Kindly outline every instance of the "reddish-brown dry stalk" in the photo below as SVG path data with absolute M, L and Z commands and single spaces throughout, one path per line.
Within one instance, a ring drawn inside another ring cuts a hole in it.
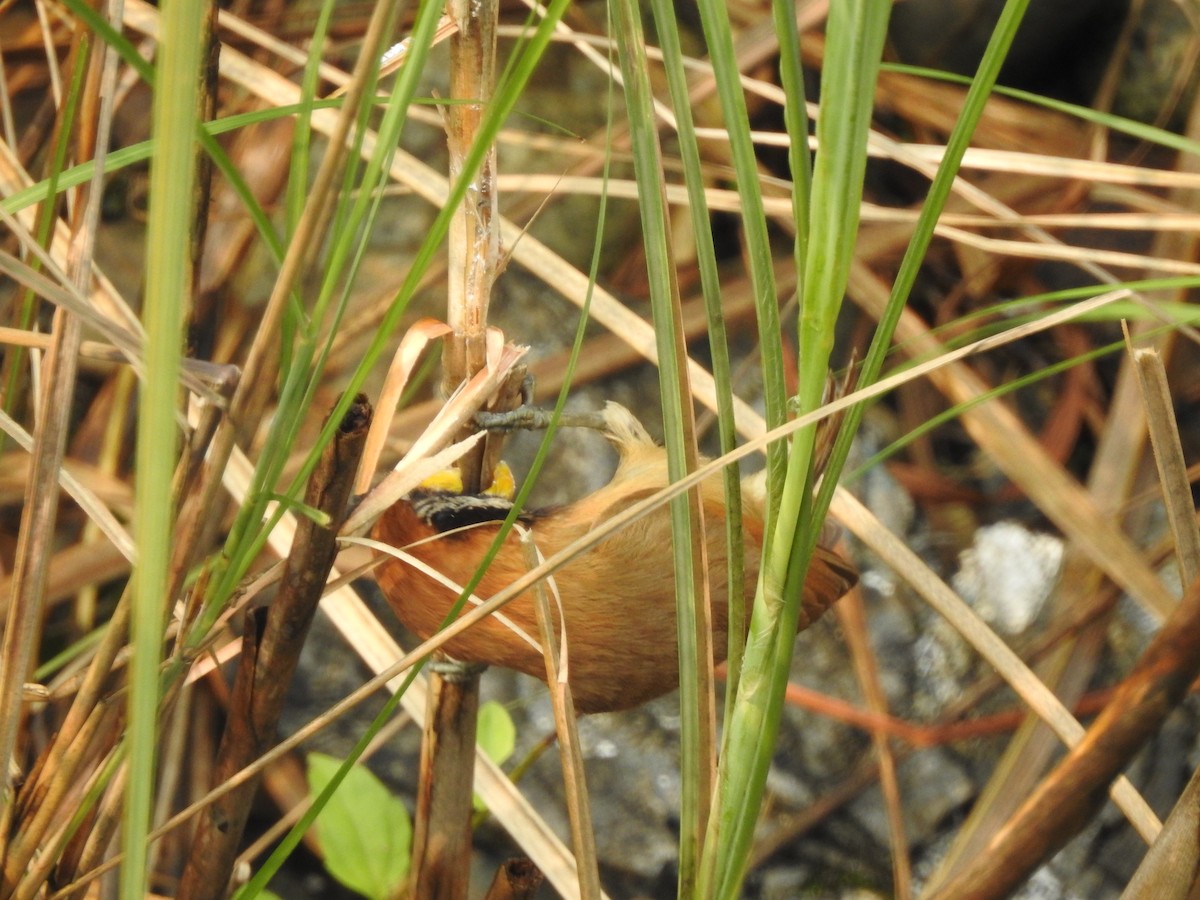
M 321 527 L 308 517 L 300 517 L 277 597 L 265 615 L 253 614 L 247 618 L 242 654 L 229 712 L 213 776 L 217 783 L 231 776 L 265 752 L 274 742 L 275 729 L 301 650 L 337 552 L 337 532 L 343 520 L 370 419 L 370 405 L 361 396 L 354 402 L 310 479 L 305 503 L 330 515 L 330 524 Z M 198 819 L 192 850 L 177 894 L 183 900 L 216 900 L 224 895 L 258 782 L 256 778 L 216 800 Z
M 1111 784 L 1182 699 L 1200 670 L 1200 579 L 1194 582 L 1109 704 L 1083 738 L 1042 782 L 985 850 L 932 896 L 938 900 L 965 897 L 984 899 L 1005 897 L 1091 820 L 1105 801 Z

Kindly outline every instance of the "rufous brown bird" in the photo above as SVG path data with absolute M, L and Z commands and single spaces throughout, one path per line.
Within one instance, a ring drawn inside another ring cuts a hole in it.
M 665 505 L 633 523 L 554 573 L 564 613 L 570 684 L 577 712 L 590 713 L 631 708 L 673 690 L 678 684 L 676 617 L 670 514 Z M 493 494 L 469 495 L 422 486 L 386 510 L 373 531 L 376 539 L 403 550 L 458 585 L 467 583 L 481 563 L 512 503 L 509 498 Z M 626 408 L 610 401 L 603 414 L 605 434 L 619 452 L 619 464 L 609 484 L 569 505 L 521 515 L 543 557 L 554 555 L 610 517 L 668 485 L 667 456 Z M 402 624 L 424 640 L 436 633 L 460 593 L 406 562 L 390 557 L 375 570 L 379 585 Z M 493 614 L 444 644 L 443 651 L 456 659 L 510 668 L 546 680 L 545 662 L 541 651 Z M 711 591 L 714 649 L 719 663 L 727 651 L 727 559 L 724 492 L 719 476 L 701 483 Z M 811 561 L 804 587 L 800 628 L 807 627 L 852 586 L 858 577 L 848 563 L 828 548 L 818 547 Z M 519 537 L 510 533 L 474 592 L 485 601 L 529 571 Z M 744 505 L 745 564 L 743 593 L 748 612 L 755 593 L 763 533 L 761 503 L 747 490 Z M 501 614 L 535 639 L 539 633 L 533 599 L 528 591 L 505 606 Z

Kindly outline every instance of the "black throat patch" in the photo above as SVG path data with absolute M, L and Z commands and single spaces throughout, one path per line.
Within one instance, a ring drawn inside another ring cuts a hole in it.
M 410 494 L 407 499 L 416 515 L 440 533 L 460 528 L 491 522 L 501 522 L 507 517 L 513 506 L 511 499 L 499 496 L 483 494 L 459 494 L 451 492 L 419 489 Z M 527 520 L 527 516 L 522 516 L 521 520 Z

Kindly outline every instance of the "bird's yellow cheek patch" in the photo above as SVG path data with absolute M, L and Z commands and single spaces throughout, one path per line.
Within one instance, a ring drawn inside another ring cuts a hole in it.
M 495 467 L 491 484 L 485 491 L 485 494 L 497 496 L 512 500 L 515 496 L 516 491 L 515 478 L 510 466 L 505 461 L 500 461 Z
M 449 467 L 433 474 L 421 482 L 420 487 L 429 491 L 463 494 L 463 481 L 460 471 L 454 467 Z M 490 496 L 495 496 L 510 500 L 516 495 L 515 477 L 509 465 L 502 461 L 495 468 L 491 484 L 483 493 Z

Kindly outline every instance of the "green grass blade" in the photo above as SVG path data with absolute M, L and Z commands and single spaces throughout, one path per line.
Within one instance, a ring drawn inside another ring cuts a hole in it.
M 707 200 L 705 177 L 693 119 L 681 44 L 673 4 L 666 0 L 650 0 L 673 107 L 681 163 L 688 195 L 688 211 L 695 240 L 696 259 L 707 320 L 707 331 L 717 403 L 717 424 L 720 452 L 725 453 L 735 448 L 737 441 L 734 413 L 731 366 L 722 305 L 721 288 Z M 744 545 L 741 489 L 736 467 L 724 470 L 726 514 L 725 524 L 728 555 L 727 595 L 729 599 L 726 692 L 729 697 L 736 691 L 744 642 L 746 613 L 743 601 Z
M 738 897 L 745 874 L 755 826 L 778 731 L 783 692 L 788 675 L 808 554 L 797 552 L 807 531 L 816 531 L 805 518 L 810 506 L 810 466 L 814 429 L 797 432 L 790 453 L 776 525 L 767 541 L 735 709 L 726 732 L 717 785 L 717 809 L 707 834 L 701 896 Z M 799 407 L 804 413 L 820 404 L 836 318 L 848 275 L 857 227 L 875 80 L 890 6 L 882 0 L 863 0 L 830 5 L 820 115 L 817 126 L 819 148 L 813 174 L 801 298 Z M 799 123 L 799 114 L 793 110 L 788 121 Z M 788 98 L 792 104 L 799 99 L 794 92 Z
M 963 157 L 1028 5 L 1028 0 L 1008 0 L 1004 6 L 950 137 L 893 285 L 886 310 L 877 327 L 872 343 L 864 360 L 859 380 L 864 385 L 873 383 L 878 377 L 888 353 L 894 332 L 933 236 L 936 223 L 944 207 Z M 864 409 L 861 405 L 849 409 L 830 455 L 829 468 L 833 476 L 822 484 L 814 507 L 822 518 L 832 498 L 837 476 L 844 464 Z
M 1018 89 L 995 85 L 993 90 L 996 94 L 1062 113 L 1125 135 L 1169 149 L 1200 156 L 1200 142 L 1153 125 L 1129 119 L 1118 115 Z M 944 71 L 897 63 L 885 63 L 882 68 L 887 71 L 966 85 L 974 83 L 972 78 Z
M 664 434 L 670 480 L 678 480 L 696 465 L 694 422 L 686 373 L 686 347 L 683 342 L 677 278 L 670 248 L 669 216 L 657 124 L 639 7 L 635 0 L 622 0 L 612 5 L 628 115 L 659 367 Z M 708 689 L 709 660 L 702 659 L 696 624 L 704 618 L 697 605 L 703 603 L 692 537 L 703 532 L 692 517 L 699 504 L 687 494 L 673 499 L 670 504 L 680 680 L 681 826 L 679 866 L 680 895 L 689 896 L 694 889 L 700 844 L 709 805 L 711 761 L 715 752 L 715 716 Z
M 129 768 L 123 836 L 126 858 L 121 870 L 120 893 L 125 900 L 140 900 L 147 891 L 147 837 L 155 783 L 159 680 L 172 526 L 171 485 L 177 446 L 176 408 L 184 316 L 191 290 L 191 237 L 196 165 L 195 137 L 201 66 L 206 57 L 196 35 L 202 33 L 206 6 L 203 0 L 176 0 L 164 6 L 152 124 L 154 148 L 151 170 L 143 321 L 146 331 L 145 376 L 139 396 L 135 476 L 135 533 L 138 539 L 139 563 L 135 570 L 128 703 Z
M 726 127 L 741 205 L 742 224 L 757 315 L 765 413 L 768 429 L 782 424 L 787 414 L 787 396 L 785 384 L 782 338 L 772 252 L 759 181 L 758 161 L 750 131 L 750 124 L 733 42 L 728 10 L 723 0 L 699 0 L 698 7 Z M 775 503 L 786 466 L 786 449 L 779 444 L 767 449 L 768 494 L 767 533 L 773 530 Z

